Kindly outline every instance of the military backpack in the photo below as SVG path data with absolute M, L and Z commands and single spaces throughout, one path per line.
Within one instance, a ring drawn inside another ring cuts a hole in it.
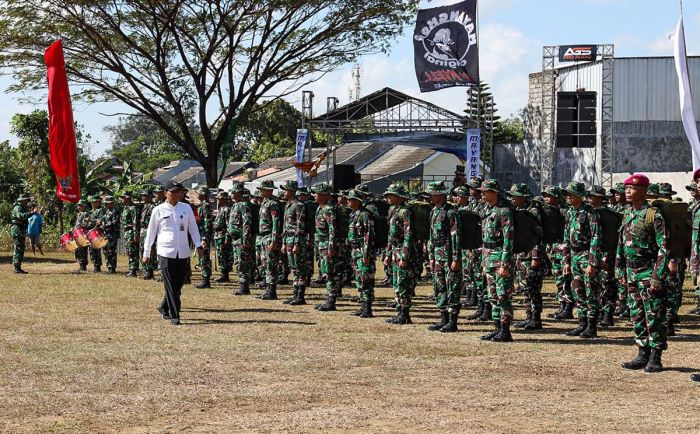
M 690 258 L 691 249 L 692 227 L 688 223 L 687 215 L 688 213 L 688 203 L 676 202 L 661 199 L 657 199 L 650 203 L 654 210 L 658 210 L 661 214 L 665 221 L 669 237 L 667 241 L 668 256 L 677 259 Z M 653 224 L 654 214 L 648 211 L 646 219 L 648 224 Z
M 608 208 L 599 208 L 594 211 L 597 215 L 601 229 L 601 236 L 602 234 L 600 245 L 601 250 L 606 253 L 613 253 L 616 251 L 619 239 L 619 232 L 622 221 L 622 215 Z
M 538 219 L 535 215 L 526 209 L 513 209 L 513 221 L 514 241 L 513 252 L 517 254 L 531 251 L 534 247 L 541 243 L 543 239 L 543 233 L 542 228 Z
M 470 250 L 479 248 L 482 244 L 482 237 L 481 218 L 477 213 L 465 209 L 461 209 L 458 211 L 461 221 L 460 244 L 460 248 Z
M 407 204 L 412 214 L 412 228 L 413 235 L 416 241 L 427 241 L 430 236 L 430 217 L 432 206 L 427 202 L 415 200 L 411 200 Z

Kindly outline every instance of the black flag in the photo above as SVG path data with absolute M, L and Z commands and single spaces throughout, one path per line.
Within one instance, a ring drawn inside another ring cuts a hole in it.
M 476 14 L 477 0 L 467 0 L 456 4 L 428 9 L 419 10 L 414 35 L 414 58 L 416 73 L 421 92 L 427 92 L 439 90 L 448 87 L 477 85 L 479 81 L 479 63 L 477 33 L 477 18 Z

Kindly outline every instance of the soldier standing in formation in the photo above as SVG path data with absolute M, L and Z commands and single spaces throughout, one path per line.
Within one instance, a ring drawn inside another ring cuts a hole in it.
M 262 267 L 265 272 L 265 278 L 266 292 L 258 298 L 265 300 L 277 300 L 277 288 L 279 257 L 282 245 L 282 210 L 279 202 L 273 193 L 275 187 L 272 181 L 263 181 L 258 189 L 261 193 L 263 199 L 260 209 L 259 232 L 257 241 L 259 244 L 259 249 L 261 256 Z
M 122 193 L 122 204 L 121 221 L 123 228 L 123 235 L 125 248 L 128 258 L 128 263 L 129 271 L 125 277 L 137 277 L 139 269 L 139 214 L 137 209 L 132 200 L 132 194 L 128 192 Z
M 153 202 L 153 191 L 147 187 L 141 193 L 143 204 L 140 214 L 139 221 L 140 234 L 139 239 L 139 254 L 140 258 L 149 257 L 154 257 L 153 252 L 148 255 L 144 255 L 144 244 L 152 213 L 155 206 Z M 143 278 L 145 280 L 154 280 L 155 261 L 143 262 L 142 260 L 142 267 L 144 271 Z
M 692 200 L 689 206 L 689 213 L 691 217 L 691 225 L 692 231 L 690 265 L 691 283 L 696 299 L 696 307 L 688 313 L 696 315 L 700 313 L 700 288 L 698 280 L 698 268 L 699 260 L 698 251 L 696 248 L 700 234 L 700 215 L 698 212 L 700 209 L 700 193 L 698 189 L 698 185 L 694 180 L 690 184 L 685 187 L 691 194 Z
M 101 198 L 98 196 L 93 196 L 90 200 L 92 207 L 89 222 L 87 227 L 88 231 L 93 229 L 102 225 L 102 219 L 104 215 L 104 209 L 101 205 Z M 90 259 L 93 264 L 93 273 L 97 273 L 101 272 L 102 262 L 102 258 L 101 249 L 96 249 L 91 246 L 89 248 Z
M 614 265 L 615 259 L 615 250 L 609 251 L 601 250 L 601 260 L 599 272 L 599 280 L 600 288 L 599 295 L 600 317 L 597 325 L 604 327 L 609 327 L 614 325 L 614 320 L 613 316 L 617 299 L 617 283 L 615 277 Z M 588 201 L 594 211 L 598 212 L 607 208 L 604 201 L 607 196 L 605 189 L 601 186 L 593 185 L 588 193 Z
M 548 315 L 548 317 L 559 320 L 572 319 L 574 303 L 571 288 L 571 274 L 564 273 L 564 245 L 563 241 L 550 244 L 546 247 L 551 265 L 551 269 L 557 289 L 556 297 L 560 304 L 557 312 Z M 545 204 L 557 208 L 564 217 L 567 212 L 567 207 L 563 200 L 564 192 L 558 187 L 551 186 L 546 188 L 542 194 Z
M 11 222 L 10 231 L 13 242 L 13 259 L 14 273 L 19 274 L 28 274 L 22 269 L 22 265 L 24 258 L 26 242 L 27 230 L 29 222 L 29 218 L 34 214 L 34 210 L 27 207 L 30 197 L 22 193 L 18 198 L 11 212 Z
M 389 221 L 389 233 L 384 264 L 391 268 L 392 282 L 395 298 L 396 316 L 387 320 L 387 323 L 400 325 L 411 324 L 410 311 L 416 277 L 413 265 L 417 255 L 416 244 L 413 233 L 413 215 L 406 202 L 410 198 L 404 187 L 400 185 L 392 184 L 384 194 L 393 208 Z
M 325 281 L 326 291 L 326 301 L 322 304 L 316 305 L 315 308 L 320 311 L 332 311 L 336 310 L 336 301 L 339 295 L 340 284 L 338 280 L 336 260 L 338 260 L 337 255 L 339 254 L 336 223 L 337 213 L 336 206 L 331 200 L 331 195 L 332 191 L 329 185 L 325 183 L 321 183 L 313 188 L 318 206 L 315 218 L 315 243 L 318 247 L 319 269 L 319 273 Z
M 283 302 L 286 304 L 302 305 L 306 304 L 305 297 L 307 274 L 307 258 L 306 207 L 304 203 L 300 201 L 296 195 L 298 185 L 296 181 L 288 181 L 280 188 L 284 191 L 285 206 L 283 228 L 283 247 L 286 254 L 287 262 L 293 277 L 293 292 L 291 297 Z
M 73 230 L 80 228 L 85 228 L 88 226 L 90 218 L 90 213 L 86 210 L 89 204 L 86 200 L 82 199 L 77 203 L 77 212 L 75 224 Z M 87 272 L 88 254 L 88 247 L 87 245 L 83 247 L 78 247 L 75 251 L 75 257 L 79 267 L 78 272 Z
M 212 271 L 211 256 L 211 249 L 213 241 L 213 223 L 214 219 L 213 214 L 209 200 L 209 189 L 205 186 L 201 186 L 196 189 L 200 203 L 197 209 L 197 214 L 199 218 L 198 223 L 198 227 L 201 238 L 204 244 L 203 255 L 199 257 L 199 264 L 202 280 L 195 288 L 202 289 L 211 287 L 210 279 Z
M 229 197 L 225 191 L 222 191 L 217 194 L 217 213 L 213 223 L 214 241 L 216 251 L 216 255 L 220 271 L 220 276 L 214 281 L 218 283 L 226 283 L 230 282 L 230 272 L 232 268 L 233 256 L 233 249 L 228 229 L 228 225 L 230 216 L 230 209 L 228 205 Z
M 102 227 L 108 241 L 103 249 L 104 253 L 107 271 L 106 274 L 115 274 L 117 265 L 117 246 L 120 234 L 120 212 L 114 207 L 115 199 L 111 196 L 105 196 L 104 199 L 105 207 L 102 219 Z
M 233 294 L 239 296 L 250 294 L 250 286 L 253 282 L 255 271 L 255 235 L 253 232 L 253 221 L 252 206 L 248 198 L 244 197 L 245 186 L 241 183 L 237 182 L 232 185 L 231 191 L 233 202 L 229 215 L 228 229 L 232 240 L 234 262 L 238 269 L 239 283 L 239 290 Z
M 350 218 L 348 237 L 355 286 L 358 291 L 361 308 L 352 315 L 364 318 L 373 318 L 372 306 L 374 298 L 375 274 L 376 270 L 375 257 L 375 239 L 374 226 L 368 210 L 362 205 L 366 194 L 358 190 L 350 190 L 347 195 L 348 205 L 352 211 Z

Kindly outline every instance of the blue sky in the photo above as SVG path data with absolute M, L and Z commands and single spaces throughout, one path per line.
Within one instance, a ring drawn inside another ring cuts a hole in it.
M 675 0 L 480 0 L 480 50 L 482 79 L 490 84 L 500 115 L 504 117 L 516 112 L 526 104 L 528 74 L 540 70 L 542 46 L 596 43 L 613 43 L 617 57 L 642 56 L 672 56 L 671 45 L 667 38 L 674 29 L 680 14 L 679 2 Z M 360 60 L 362 72 L 362 95 L 388 86 L 427 100 L 459 113 L 464 109 L 466 97 L 465 88 L 455 88 L 422 94 L 418 90 L 413 66 L 412 25 L 405 29 L 404 35 L 397 41 L 390 55 L 373 55 Z M 108 137 L 103 131 L 104 126 L 116 123 L 116 118 L 103 115 L 125 110 L 118 104 L 96 104 L 89 106 L 75 106 L 74 117 L 92 137 L 92 156 L 99 156 L 110 146 Z M 347 65 L 341 69 L 308 86 L 315 94 L 314 114 L 324 113 L 326 97 L 336 96 L 343 105 L 348 102 L 348 90 L 352 83 L 351 73 L 352 65 Z M 684 5 L 686 37 L 689 55 L 700 54 L 700 0 L 686 0 Z M 26 113 L 37 107 L 18 103 L 18 95 L 2 93 L 0 107 L 0 141 L 7 140 L 14 144 L 16 139 L 9 133 L 11 116 L 18 112 Z M 422 7 L 431 7 L 456 2 L 442 1 L 422 2 Z M 300 109 L 301 93 L 286 98 Z M 8 77 L 1 77 L 0 90 L 4 91 L 10 82 Z

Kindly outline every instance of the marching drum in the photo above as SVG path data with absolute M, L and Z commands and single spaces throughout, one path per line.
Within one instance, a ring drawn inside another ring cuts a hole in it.
M 98 250 L 104 247 L 108 244 L 108 240 L 103 230 L 99 228 L 94 228 L 87 233 L 87 238 L 92 248 Z
M 60 242 L 63 247 L 66 251 L 71 252 L 75 251 L 78 247 L 78 246 L 71 233 L 63 233 L 60 238 Z
M 87 236 L 87 232 L 85 228 L 83 227 L 78 227 L 72 231 L 72 236 L 78 247 L 84 247 L 88 245 L 89 243 Z

